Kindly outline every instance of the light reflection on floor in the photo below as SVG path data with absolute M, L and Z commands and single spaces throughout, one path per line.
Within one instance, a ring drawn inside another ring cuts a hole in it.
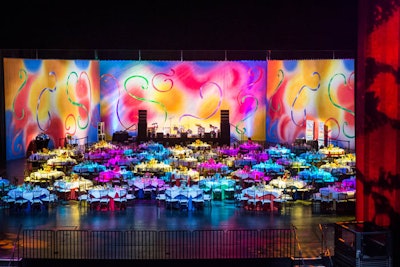
M 230 204 L 223 204 L 216 202 L 210 207 L 205 207 L 204 210 L 192 211 L 169 210 L 164 207 L 159 207 L 154 203 L 143 203 L 137 202 L 130 206 L 124 211 L 93 211 L 84 206 L 80 206 L 75 200 L 67 204 L 61 204 L 47 211 L 11 212 L 7 208 L 0 209 L 0 218 L 2 222 L 0 230 L 4 231 L 18 228 L 20 224 L 25 228 L 53 229 L 66 226 L 73 226 L 81 229 L 114 230 L 136 229 L 140 230 L 185 229 L 189 230 L 206 229 L 247 229 L 280 228 L 290 227 L 291 225 L 300 226 L 304 224 L 315 225 L 353 219 L 355 216 L 338 216 L 330 214 L 313 214 L 311 205 L 305 201 L 296 203 L 287 208 L 286 214 L 281 214 L 264 211 L 248 211 Z

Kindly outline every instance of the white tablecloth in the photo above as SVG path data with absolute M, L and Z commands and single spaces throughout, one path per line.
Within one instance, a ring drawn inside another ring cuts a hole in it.
M 93 182 L 90 180 L 81 178 L 77 180 L 66 181 L 68 180 L 56 180 L 53 185 L 56 188 L 68 189 L 85 188 L 85 189 L 89 188 L 93 186 Z
M 110 198 L 115 198 L 123 196 L 121 195 L 126 195 L 127 191 L 125 188 L 95 188 L 87 190 L 89 191 L 87 193 L 96 198 L 100 198 L 101 194 L 101 191 L 103 191 L 105 195 L 106 195 Z
M 250 187 L 242 190 L 243 195 L 249 198 L 250 199 L 260 199 L 260 200 L 264 198 L 268 195 L 272 195 L 275 198 L 279 198 L 282 194 L 282 190 L 278 189 L 270 189 L 265 188 L 265 189 L 257 187 Z
M 44 197 L 48 195 L 49 195 L 49 190 L 48 190 L 44 188 L 36 187 L 38 188 L 31 189 L 17 188 L 13 189 L 8 192 L 8 196 L 14 199 L 15 199 L 19 196 L 22 196 L 22 198 L 28 200 L 28 201 L 32 201 L 34 193 L 34 191 L 37 191 L 40 196 L 40 197 Z
M 346 198 L 348 199 L 353 197 L 354 199 L 356 190 L 355 189 L 351 189 L 347 190 L 342 189 L 332 186 L 330 187 L 323 187 L 319 189 L 319 191 L 321 194 L 322 195 L 324 194 L 329 196 L 329 199 L 334 200 L 338 200 L 338 197 L 340 193 L 342 193 L 346 194 Z
M 192 187 L 187 188 L 171 187 L 173 188 L 166 189 L 165 193 L 167 197 L 170 197 L 174 199 L 178 198 L 191 198 L 193 199 L 203 195 L 203 190 L 199 188 L 190 188 Z
M 65 176 L 65 173 L 61 171 L 55 170 L 50 171 L 38 170 L 40 171 L 32 172 L 30 175 L 30 179 L 40 180 L 41 179 L 57 179 L 61 177 Z

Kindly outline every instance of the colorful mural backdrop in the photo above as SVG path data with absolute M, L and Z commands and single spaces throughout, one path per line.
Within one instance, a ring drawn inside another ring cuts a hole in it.
M 4 58 L 4 68 L 6 131 L 6 156 L 7 160 L 25 157 L 30 145 L 39 137 L 46 136 L 49 140 L 49 147 L 57 147 L 63 145 L 62 141 L 68 135 L 77 138 L 85 137 L 90 140 L 97 138 L 97 123 L 99 119 L 99 99 L 100 95 L 99 78 L 99 65 L 98 61 L 76 60 L 51 60 L 17 59 Z
M 255 140 L 265 140 L 265 111 L 266 61 L 214 61 L 210 62 L 196 61 L 102 61 L 100 66 L 101 78 L 101 117 L 105 124 L 106 131 L 108 135 L 121 130 L 135 131 L 138 121 L 138 110 L 147 110 L 147 127 L 157 127 L 156 131 L 166 134 L 177 135 L 182 132 L 198 134 L 199 126 L 203 127 L 207 133 L 214 127 L 220 128 L 220 110 L 229 110 L 229 114 L 231 126 L 231 136 L 239 140 L 250 137 Z
M 354 59 L 347 60 L 269 60 L 268 64 L 266 97 L 267 101 L 266 120 L 266 140 L 273 143 L 284 143 L 291 144 L 298 138 L 305 138 L 307 121 L 314 121 L 314 139 L 324 138 L 318 135 L 318 126 L 321 121 L 327 126 L 328 143 L 345 148 L 355 149 L 355 120 L 354 97 Z
M 13 59 L 5 58 L 4 62 L 7 160 L 24 157 L 29 150 L 29 146 L 38 135 L 46 134 L 50 139 L 50 148 L 64 145 L 63 140 L 68 134 L 76 140 L 84 139 L 90 143 L 97 141 L 97 123 L 101 121 L 105 123 L 106 139 L 111 140 L 112 135 L 118 131 L 128 131 L 132 136 L 137 135 L 138 116 L 139 110 L 147 110 L 147 126 L 159 133 L 174 135 L 184 132 L 196 135 L 201 127 L 206 133 L 220 128 L 220 110 L 229 110 L 231 140 L 246 140 L 250 137 L 254 140 L 293 144 L 295 139 L 305 137 L 307 121 L 314 121 L 314 136 L 318 139 L 318 125 L 322 122 L 327 126 L 329 140 L 336 141 L 338 146 L 354 148 L 354 60 L 284 60 L 256 61 L 103 61 Z

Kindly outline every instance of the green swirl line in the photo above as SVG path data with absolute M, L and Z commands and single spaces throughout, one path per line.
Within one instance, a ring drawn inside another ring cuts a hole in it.
M 348 112 L 354 116 L 355 114 L 355 112 L 349 109 L 343 107 L 335 103 L 332 98 L 331 93 L 331 84 L 334 78 L 339 75 L 342 77 L 343 77 L 344 83 L 346 86 L 347 84 L 347 83 L 345 75 L 341 73 L 337 73 L 331 78 L 328 84 L 328 95 L 331 102 L 334 106 L 338 108 Z
M 17 120 L 21 120 L 23 119 L 25 114 L 24 109 L 21 110 L 21 114 L 22 113 L 20 117 L 17 117 L 15 114 L 15 103 L 18 96 L 21 91 L 26 84 L 27 82 L 27 76 L 28 76 L 25 70 L 21 69 L 20 71 L 19 69 L 19 76 L 21 79 L 24 78 L 22 85 L 18 88 L 17 94 L 15 96 L 13 100 L 12 109 L 12 111 Z M 22 77 L 22 74 L 24 74 L 24 77 Z
M 74 75 L 78 80 L 78 74 L 75 72 L 71 72 L 68 76 L 67 80 L 66 93 L 68 97 L 68 100 L 71 104 L 80 108 L 82 108 L 85 110 L 86 114 L 88 114 L 88 110 L 87 107 L 86 107 L 80 103 L 73 101 L 69 94 L 69 84 L 71 76 Z M 88 127 L 89 121 L 88 119 L 85 126 L 80 126 L 79 120 L 80 122 L 82 119 L 80 115 L 78 115 L 78 127 L 81 129 L 85 129 Z
M 346 84 L 347 86 L 347 81 L 346 76 L 342 73 L 336 73 L 330 80 L 328 86 L 328 95 L 331 102 L 334 106 L 345 111 L 346 112 L 348 112 L 354 116 L 355 116 L 355 112 L 349 109 L 343 107 L 335 103 L 332 98 L 331 93 L 331 84 L 334 78 L 339 75 L 340 76 L 343 78 L 345 86 Z M 345 121 L 343 124 L 343 128 L 342 126 L 344 136 L 345 136 L 348 138 L 355 138 L 355 135 L 352 136 L 346 133 L 345 126 L 349 123 Z
M 243 128 L 243 133 L 239 128 L 239 126 L 240 122 L 243 122 L 253 115 L 257 111 L 259 103 L 258 99 L 252 95 L 246 95 L 242 97 L 241 102 L 244 103 L 244 101 L 248 98 L 253 98 L 256 102 L 256 104 L 255 109 L 250 112 L 235 126 L 236 131 L 238 134 L 242 134 L 246 133 L 247 129 L 244 127 Z
M 275 94 L 276 94 L 280 87 L 283 82 L 284 78 L 284 73 L 282 69 L 279 69 L 278 72 L 277 77 L 280 78 L 279 82 L 270 98 L 269 103 L 269 107 L 272 111 L 276 112 L 280 110 L 281 106 L 279 102 L 278 105 L 276 109 L 272 106 L 272 99 Z
M 347 124 L 349 123 L 345 121 L 343 124 L 343 128 L 342 126 L 343 130 L 343 133 L 346 137 L 350 139 L 355 138 L 355 135 L 350 135 L 346 133 L 345 126 L 349 125 Z
M 127 84 L 129 81 L 130 80 L 136 78 L 140 78 L 144 80 L 145 81 L 145 85 L 142 85 L 141 88 L 143 90 L 147 90 L 148 88 L 149 82 L 144 76 L 138 75 L 132 75 L 125 80 L 124 85 L 124 89 L 128 95 L 132 96 L 131 97 L 136 99 L 140 101 L 148 102 L 156 104 L 162 107 L 163 110 L 165 115 L 164 118 L 164 122 L 168 121 L 167 120 L 167 111 L 165 105 L 157 101 L 144 98 L 137 96 L 129 92 L 127 88 Z

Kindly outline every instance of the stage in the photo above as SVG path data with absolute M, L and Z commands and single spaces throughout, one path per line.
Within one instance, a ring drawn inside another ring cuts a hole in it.
M 175 135 L 163 134 L 162 132 L 156 133 L 150 133 L 145 136 L 131 136 L 128 132 L 124 131 L 118 131 L 113 134 L 112 139 L 112 143 L 128 143 L 135 142 L 142 143 L 152 141 L 166 146 L 185 145 L 185 146 L 195 142 L 199 140 L 212 146 L 216 146 L 225 145 L 230 146 L 230 142 L 229 138 L 223 137 L 217 133 L 205 133 L 201 135 L 191 135 L 185 134 Z
M 177 135 L 165 135 L 162 133 L 158 133 L 155 135 L 148 135 L 146 138 L 138 139 L 139 142 L 144 142 L 153 141 L 161 144 L 165 146 L 185 145 L 185 146 L 195 142 L 199 140 L 212 146 L 218 146 L 225 143 L 222 142 L 226 140 L 215 134 L 213 135 L 210 133 L 206 133 L 202 135 L 189 135 L 185 134 Z M 225 144 L 228 145 L 230 144 Z

